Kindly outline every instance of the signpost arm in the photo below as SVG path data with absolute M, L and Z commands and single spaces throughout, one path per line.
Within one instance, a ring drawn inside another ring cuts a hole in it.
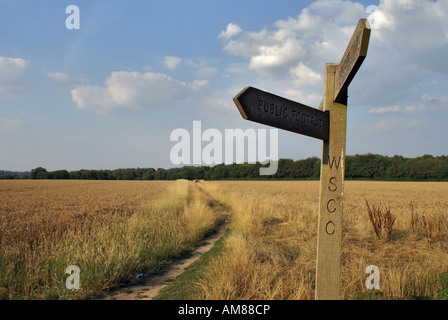
M 322 142 L 320 193 L 318 220 L 318 230 L 316 283 L 315 296 L 316 300 L 336 300 L 340 298 L 340 280 L 342 237 L 343 191 L 346 139 L 346 130 L 347 108 L 346 104 L 339 103 L 334 101 L 334 96 L 336 84 L 336 75 L 339 65 L 327 63 L 325 69 L 325 79 L 323 105 L 323 110 L 330 113 L 329 139 Z M 341 96 L 341 101 L 347 101 L 347 96 Z
M 342 58 L 336 73 L 335 82 L 334 100 L 338 102 L 346 104 L 348 87 L 364 60 L 367 54 L 371 30 L 368 27 L 368 23 L 366 19 L 360 19 L 355 29 L 351 39 Z

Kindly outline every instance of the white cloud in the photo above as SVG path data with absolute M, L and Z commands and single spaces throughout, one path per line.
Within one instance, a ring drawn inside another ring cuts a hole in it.
M 291 17 L 285 20 L 278 20 L 270 27 L 266 27 L 258 31 L 245 31 L 237 38 L 225 44 L 224 50 L 233 55 L 250 58 L 252 68 L 259 70 L 267 66 L 286 68 L 294 67 L 302 62 L 312 69 L 319 64 L 327 62 L 321 59 L 325 57 L 331 58 L 336 57 L 340 58 L 359 18 L 364 16 L 364 8 L 361 4 L 338 0 L 326 1 L 320 0 L 311 4 L 308 8 L 304 8 L 296 18 Z
M 26 71 L 29 61 L 20 58 L 2 57 L 0 55 L 0 94 L 10 95 L 22 90 L 26 87 L 27 78 L 26 75 Z
M 202 78 L 206 78 L 214 76 L 218 74 L 218 69 L 213 65 L 217 65 L 217 61 L 213 59 L 205 58 L 198 58 L 200 59 L 195 59 L 194 61 L 190 59 L 182 59 L 185 64 L 185 65 L 192 69 L 195 75 Z
M 65 83 L 70 81 L 70 78 L 68 74 L 59 72 L 48 72 L 47 75 L 48 78 L 53 81 L 59 83 Z
M 225 72 L 231 74 L 241 74 L 246 72 L 247 68 L 247 64 L 245 63 L 238 63 L 232 62 L 228 64 L 229 65 L 225 68 Z
M 400 106 L 393 106 L 391 107 L 387 107 L 373 108 L 368 111 L 371 114 L 380 114 L 393 113 L 397 113 L 403 110 L 402 109 Z
M 163 63 L 165 67 L 171 70 L 173 70 L 177 68 L 182 62 L 183 59 L 179 57 L 173 56 L 166 56 Z
M 448 95 L 438 97 L 425 94 L 421 98 L 420 100 L 415 102 L 413 105 L 399 106 L 384 107 L 372 108 L 368 111 L 370 114 L 381 115 L 393 113 L 407 113 L 426 112 L 435 111 L 443 109 L 448 109 Z
M 194 82 L 193 80 L 192 88 L 196 89 L 204 87 L 208 85 L 209 83 L 209 81 L 207 80 L 195 80 Z
M 391 118 L 389 119 L 382 120 L 372 125 L 366 125 L 362 127 L 362 132 L 371 134 L 394 131 L 412 131 L 416 129 L 420 126 L 420 122 L 418 120 L 405 118 Z
M 437 75 L 443 77 L 448 76 L 448 64 L 445 59 L 448 55 L 448 1 L 444 0 L 433 1 L 429 0 L 410 1 L 400 0 L 381 0 L 379 5 L 380 11 L 375 12 L 373 17 L 379 22 L 380 30 L 372 30 L 367 57 L 349 89 L 349 104 L 370 108 L 369 114 L 385 114 L 402 112 L 412 112 L 435 107 L 429 105 L 424 101 L 407 107 L 404 101 L 418 101 L 424 89 L 421 84 Z M 325 62 L 339 62 L 353 33 L 355 26 L 360 18 L 368 18 L 364 6 L 358 2 L 335 0 L 317 0 L 299 12 L 297 16 L 279 20 L 258 30 L 242 30 L 223 44 L 223 50 L 231 55 L 242 58 L 236 69 L 234 63 L 228 65 L 227 72 L 243 74 L 254 70 L 251 85 L 262 84 L 266 90 L 289 93 L 312 102 L 323 94 L 323 77 Z M 445 90 L 443 80 L 432 88 L 436 93 Z
M 309 85 L 322 84 L 323 86 L 323 77 L 318 73 L 306 66 L 301 62 L 295 67 L 292 67 L 290 70 L 292 76 L 294 80 L 294 83 L 299 87 L 303 87 Z
M 58 84 L 71 84 L 84 83 L 88 81 L 84 78 L 71 76 L 66 73 L 56 72 L 48 72 L 46 75 L 53 83 Z
M 218 69 L 215 67 L 203 67 L 199 69 L 198 70 L 196 74 L 201 77 L 210 77 L 214 76 L 218 73 Z
M 323 87 L 323 70 L 326 62 L 336 62 L 340 60 L 359 18 L 365 16 L 362 4 L 336 0 L 330 1 L 318 0 L 302 10 L 297 16 L 277 21 L 256 31 L 242 31 L 224 44 L 223 49 L 229 54 L 247 59 L 249 68 L 259 74 L 266 87 L 282 87 L 281 91 L 307 91 L 302 96 L 314 96 L 310 100 L 315 101 L 314 97 L 322 95 Z M 235 70 L 229 66 L 228 70 Z
M 209 83 L 205 80 L 197 80 L 190 84 L 176 80 L 164 74 L 147 72 L 147 73 L 116 71 L 111 73 L 102 86 L 94 85 L 83 85 L 77 86 L 71 91 L 72 99 L 80 109 L 89 109 L 99 114 L 105 114 L 116 111 L 146 111 L 154 108 L 170 106 L 174 102 L 180 100 L 184 100 L 195 95 L 199 90 Z
M 224 112 L 228 110 L 235 111 L 235 106 L 232 102 L 232 100 L 227 97 L 224 98 L 220 97 L 224 95 L 220 94 L 214 93 L 215 94 L 211 94 L 207 97 L 205 97 L 199 101 L 199 104 L 202 108 L 204 110 L 209 114 L 211 109 L 215 112 L 219 110 Z
M 428 0 L 410 1 L 382 0 L 379 6 L 383 17 L 376 35 L 379 41 L 393 48 L 401 55 L 404 62 L 409 63 L 409 62 L 418 64 L 423 68 L 448 75 L 448 66 L 444 61 L 448 54 L 448 2 L 445 0 L 434 1 Z
M 406 106 L 403 108 L 404 112 L 422 112 L 435 111 L 443 109 L 448 109 L 448 95 L 446 95 L 439 97 L 432 96 L 425 94 L 421 99 L 420 101 L 413 105 Z
M 322 99 L 322 95 L 318 94 L 310 93 L 302 90 L 288 89 L 290 90 L 285 90 L 283 91 L 283 95 L 284 97 L 294 101 L 298 101 L 303 104 L 307 105 L 311 107 L 318 108 L 319 105 Z
M 380 107 L 400 106 L 404 108 L 404 100 L 418 100 L 423 93 L 425 88 L 421 83 L 428 83 L 432 80 L 448 77 L 448 65 L 445 61 L 448 54 L 448 2 L 443 0 L 435 1 L 424 0 L 410 1 L 382 0 L 379 5 L 381 16 L 379 23 L 380 29 L 372 29 L 367 57 L 349 90 L 354 94 L 353 103 L 358 104 Z M 443 80 L 439 84 L 435 83 L 431 89 L 435 92 L 445 91 Z
M 233 23 L 229 23 L 226 28 L 226 29 L 221 32 L 218 36 L 218 38 L 226 40 L 228 40 L 233 37 L 234 37 L 239 34 L 243 31 L 241 27 L 238 25 Z
M 252 56 L 250 60 L 250 68 L 262 73 L 271 74 L 284 74 L 288 69 L 291 70 L 292 64 L 297 61 L 298 58 L 305 56 L 305 52 L 299 40 L 289 38 L 283 39 L 283 36 L 277 35 L 273 37 L 278 39 L 278 41 L 273 39 L 273 43 L 260 46 L 256 55 Z
M 22 119 L 14 118 L 0 118 L 0 129 L 10 129 L 19 128 L 23 127 L 23 123 Z

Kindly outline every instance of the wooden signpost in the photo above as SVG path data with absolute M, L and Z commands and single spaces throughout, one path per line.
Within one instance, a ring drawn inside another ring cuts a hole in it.
M 329 63 L 325 64 L 324 87 L 324 96 L 319 108 L 315 109 L 293 101 L 250 87 L 244 88 L 233 100 L 244 119 L 305 135 L 323 140 L 322 146 L 320 182 L 320 194 L 318 218 L 318 229 L 315 298 L 319 300 L 335 300 L 340 298 L 340 278 L 342 235 L 343 193 L 345 166 L 347 99 L 348 87 L 366 56 L 370 35 L 370 29 L 366 19 L 360 19 L 340 63 Z

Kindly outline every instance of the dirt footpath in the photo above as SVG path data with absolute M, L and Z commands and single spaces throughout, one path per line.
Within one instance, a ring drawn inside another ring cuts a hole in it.
M 200 241 L 194 251 L 192 251 L 188 258 L 177 260 L 169 267 L 167 272 L 162 275 L 159 275 L 148 278 L 144 284 L 122 288 L 116 293 L 105 298 L 105 300 L 150 300 L 157 296 L 161 289 L 168 285 L 173 280 L 178 276 L 189 266 L 201 257 L 201 255 L 209 251 L 214 245 L 224 234 L 226 230 L 227 223 L 223 223 L 218 230 L 218 231 Z

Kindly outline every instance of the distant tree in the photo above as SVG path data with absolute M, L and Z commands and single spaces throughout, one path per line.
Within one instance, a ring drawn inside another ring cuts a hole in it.
M 137 176 L 135 170 L 133 169 L 126 169 L 124 170 L 123 179 L 126 180 L 135 180 L 136 176 Z
M 30 179 L 37 179 L 37 177 L 38 173 L 42 172 L 46 172 L 48 171 L 44 168 L 42 167 L 38 167 L 36 168 L 31 170 Z
M 37 173 L 37 179 L 42 179 L 40 180 L 46 179 L 50 179 L 51 177 L 50 173 L 45 171 L 41 171 Z
M 403 174 L 402 167 L 405 160 L 402 156 L 395 155 L 394 157 L 390 158 L 389 166 L 387 168 L 385 174 L 385 178 L 395 180 L 393 179 L 398 179 L 403 177 Z
M 18 176 L 16 175 L 8 174 L 4 174 L 6 175 L 1 175 L 0 178 L 1 179 L 9 180 L 14 179 L 18 179 Z
M 212 180 L 219 180 L 227 178 L 229 175 L 229 173 L 225 165 L 224 164 L 220 164 L 216 166 L 215 166 L 213 171 Z
M 291 159 L 279 159 L 278 163 L 278 167 L 277 171 L 274 175 L 275 178 L 289 178 L 293 170 L 294 161 Z
M 152 168 L 145 170 L 145 172 L 143 174 L 142 179 L 145 180 L 154 180 L 154 178 L 156 170 Z
M 82 169 L 80 171 L 80 179 L 87 180 L 91 179 L 92 176 L 91 175 L 90 170 Z
M 79 171 L 72 171 L 70 172 L 69 173 L 69 179 L 77 180 L 81 179 L 81 172 Z
M 181 169 L 179 168 L 174 168 L 164 171 L 166 172 L 165 179 L 168 180 L 174 180 L 183 178 L 180 172 Z
M 167 178 L 167 174 L 166 170 L 162 168 L 158 168 L 156 172 L 155 171 L 154 180 L 166 180 Z
M 374 178 L 376 179 L 380 179 L 382 180 L 386 178 L 387 169 L 391 164 L 391 158 L 380 155 L 374 155 Z
M 100 180 L 109 180 L 109 177 L 106 171 L 107 170 L 101 170 L 97 171 L 97 179 Z
M 313 170 L 313 178 L 315 178 L 319 179 L 320 177 L 321 160 L 320 159 L 316 157 L 314 161 Z
M 437 166 L 435 169 L 437 179 L 448 179 L 448 156 L 440 156 L 436 158 L 437 160 Z
M 259 170 L 262 165 L 258 162 L 254 164 L 219 164 L 213 167 L 205 166 L 187 166 L 168 169 L 160 168 L 156 170 L 152 168 L 133 168 L 109 170 L 89 170 L 85 169 L 74 171 L 60 170 L 49 172 L 44 167 L 38 167 L 28 172 L 16 172 L 0 170 L 0 179 L 51 179 L 77 179 L 100 180 L 146 180 L 205 179 L 209 180 L 232 179 L 318 179 L 320 175 L 320 159 L 316 157 L 294 161 L 290 159 L 279 159 L 277 172 L 272 176 L 259 176 Z M 390 157 L 370 153 L 362 155 L 347 155 L 345 159 L 345 176 L 349 179 L 399 180 L 448 180 L 448 156 L 439 156 L 425 155 L 415 158 L 406 158 L 397 155 Z
M 307 158 L 307 159 L 295 161 L 292 168 L 293 168 L 293 177 L 296 178 L 310 178 L 313 176 L 314 172 L 315 158 Z
M 53 171 L 51 174 L 52 178 L 55 179 L 68 179 L 70 178 L 69 174 L 67 170 L 59 170 L 57 171 Z

